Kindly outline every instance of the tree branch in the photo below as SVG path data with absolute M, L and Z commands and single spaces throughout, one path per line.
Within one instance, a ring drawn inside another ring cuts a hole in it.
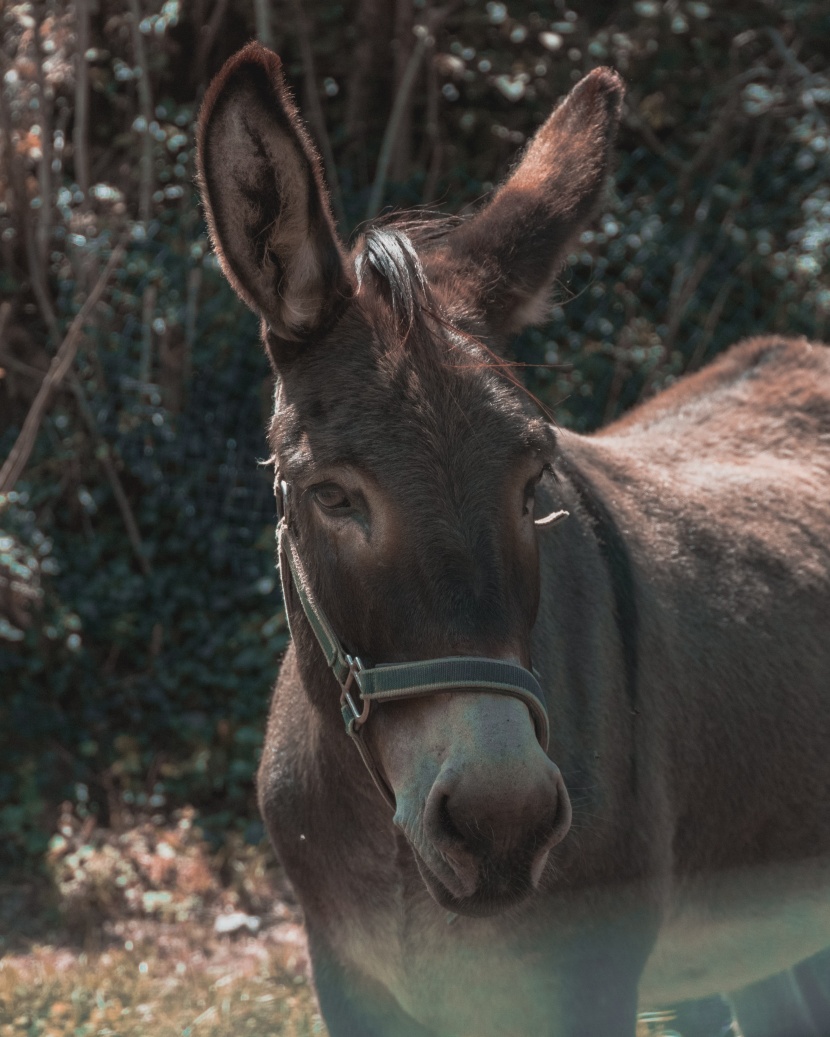
M 0 470 L 0 494 L 6 494 L 11 491 L 24 470 L 33 449 L 43 417 L 53 391 L 66 376 L 76 356 L 83 328 L 101 297 L 112 273 L 124 256 L 124 247 L 120 245 L 115 248 L 105 269 L 72 323 L 67 334 L 56 353 L 27 415 L 20 433 L 8 457 Z
M 375 178 L 365 216 L 367 220 L 373 219 L 381 209 L 389 168 L 401 125 L 415 81 L 415 79 L 430 41 L 430 33 L 425 26 L 416 26 L 416 32 L 418 37 L 401 80 L 384 134 L 379 154 Z
M 86 53 L 89 48 L 89 0 L 76 0 L 75 9 L 77 28 L 76 75 L 75 104 L 73 138 L 73 164 L 76 181 L 86 200 L 90 185 L 88 145 L 89 76 Z
M 146 224 L 150 220 L 153 186 L 153 139 L 150 132 L 150 126 L 154 117 L 149 72 L 143 36 L 140 28 L 142 17 L 139 0 L 128 0 L 131 14 L 131 29 L 135 62 L 140 72 L 138 83 L 139 107 L 145 124 L 142 136 L 142 149 L 140 161 L 139 220 Z
M 394 148 L 397 141 L 402 121 L 408 108 L 409 97 L 414 86 L 415 79 L 428 48 L 433 47 L 436 33 L 464 0 L 453 0 L 446 7 L 427 10 L 423 24 L 416 25 L 413 31 L 417 39 L 399 85 L 381 145 L 375 177 L 365 217 L 368 221 L 375 217 L 380 210 Z
M 44 58 L 41 42 L 42 22 L 38 5 L 33 5 L 35 24 L 33 32 L 33 46 L 39 97 L 41 157 L 38 171 L 41 205 L 35 231 L 36 253 L 39 265 L 46 279 L 49 267 L 49 248 L 51 241 L 53 208 L 52 189 L 53 129 L 51 88 L 47 82 L 44 71 Z
M 201 25 L 194 63 L 191 78 L 192 85 L 197 88 L 201 88 L 206 72 L 208 59 L 228 7 L 229 0 L 216 0 L 215 6 L 207 23 Z M 193 24 L 201 24 L 197 18 Z
M 262 44 L 270 49 L 274 49 L 274 37 L 271 18 L 271 11 L 270 0 L 254 0 L 254 6 L 256 33 L 257 38 Z
M 335 219 L 343 234 L 347 232 L 342 196 L 335 159 L 320 100 L 316 77 L 314 58 L 307 21 L 300 0 L 291 0 L 303 67 L 305 84 L 305 95 L 309 121 L 313 128 L 321 150 Z

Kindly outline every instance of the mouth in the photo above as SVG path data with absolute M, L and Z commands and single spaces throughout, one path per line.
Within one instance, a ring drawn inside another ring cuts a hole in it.
M 521 904 L 535 891 L 536 883 L 529 867 L 515 867 L 496 866 L 482 862 L 479 866 L 478 881 L 468 889 L 461 888 L 457 878 L 448 866 L 436 865 L 435 870 L 413 846 L 415 858 L 423 881 L 430 894 L 439 906 L 452 913 L 468 917 L 493 917 Z

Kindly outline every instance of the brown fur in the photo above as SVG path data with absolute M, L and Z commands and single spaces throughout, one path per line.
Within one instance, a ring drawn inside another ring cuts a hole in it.
M 292 489 L 293 533 L 317 596 L 347 649 L 377 663 L 464 653 L 513 657 L 540 673 L 553 728 L 549 759 L 540 751 L 523 704 L 478 694 L 447 695 L 375 708 L 366 733 L 397 798 L 393 819 L 343 731 L 336 686 L 302 613 L 292 607 L 293 642 L 279 673 L 259 776 L 259 797 L 268 830 L 303 903 L 320 1006 L 332 1037 L 406 1037 L 462 1034 L 633 1037 L 638 995 L 645 1005 L 750 985 L 820 949 L 830 926 L 830 711 L 828 705 L 830 582 L 830 351 L 823 345 L 777 339 L 750 340 L 593 438 L 553 431 L 492 355 L 523 320 L 538 318 L 563 253 L 600 198 L 622 91 L 616 73 L 597 69 L 556 109 L 493 202 L 466 223 L 372 229 L 347 260 L 334 235 L 317 160 L 283 86 L 276 57 L 252 44 L 226 67 L 209 93 L 200 122 L 200 166 L 212 235 L 231 283 L 271 326 L 264 335 L 280 378 L 271 438 L 275 464 Z M 573 806 L 572 831 L 556 845 L 552 836 L 560 770 Z M 571 518 L 547 531 L 534 528 L 535 514 L 567 507 Z M 302 321 L 285 285 L 313 286 Z M 259 238 L 271 234 L 284 281 Z M 229 151 L 249 154 L 245 168 L 233 165 Z

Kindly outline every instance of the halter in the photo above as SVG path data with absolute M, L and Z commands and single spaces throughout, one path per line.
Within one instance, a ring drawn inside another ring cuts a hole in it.
M 549 723 L 541 687 L 535 675 L 516 663 L 487 657 L 453 656 L 409 662 L 366 666 L 358 657 L 347 654 L 322 608 L 313 595 L 308 578 L 289 529 L 288 508 L 288 485 L 278 477 L 275 488 L 279 521 L 277 531 L 280 578 L 287 617 L 289 596 L 294 592 L 341 691 L 340 708 L 347 733 L 352 739 L 378 790 L 393 810 L 396 806 L 394 795 L 363 738 L 363 732 L 372 704 L 425 697 L 449 691 L 486 692 L 514 697 L 524 702 L 531 714 L 537 739 L 546 752 L 549 740 Z

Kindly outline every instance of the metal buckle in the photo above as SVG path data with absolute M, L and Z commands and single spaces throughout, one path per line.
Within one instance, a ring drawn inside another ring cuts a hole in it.
M 352 714 L 354 729 L 360 728 L 368 717 L 371 704 L 371 699 L 361 699 L 362 709 L 358 709 L 354 699 L 350 693 L 350 689 L 354 683 L 356 674 L 364 668 L 360 658 L 346 655 L 346 660 L 349 665 L 349 670 L 345 680 L 341 685 L 341 706 L 347 705 Z

